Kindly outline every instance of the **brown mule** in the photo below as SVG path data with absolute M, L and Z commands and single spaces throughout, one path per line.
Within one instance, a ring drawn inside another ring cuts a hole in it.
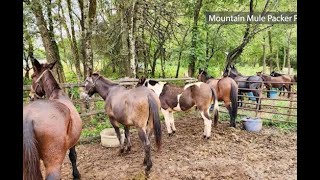
M 238 86 L 237 84 L 232 78 L 228 77 L 224 77 L 220 79 L 215 79 L 208 75 L 206 71 L 199 69 L 199 73 L 198 78 L 199 81 L 207 83 L 212 88 L 216 90 L 218 98 L 218 101 L 223 101 L 225 106 L 227 109 L 229 113 L 230 117 L 230 126 L 235 127 L 236 127 L 236 121 L 238 106 Z
M 150 143 L 150 137 L 153 131 L 155 132 L 155 136 L 156 144 L 159 150 L 161 146 L 161 126 L 159 114 L 160 105 L 160 101 L 154 92 L 145 87 L 140 87 L 131 89 L 127 89 L 103 77 L 95 72 L 85 79 L 85 90 L 86 96 L 91 96 L 95 93 L 98 93 L 105 101 L 105 111 L 109 118 L 110 122 L 114 128 L 121 146 L 120 149 L 120 153 L 131 150 L 131 143 L 129 130 L 130 126 L 135 126 L 138 130 L 138 135 L 144 146 L 145 156 L 143 163 L 146 167 L 146 173 L 148 173 L 152 166 Z M 121 140 L 121 135 L 119 129 L 119 123 L 124 125 L 126 142 L 124 144 Z
M 74 179 L 80 179 L 80 175 L 76 165 L 77 153 L 76 155 L 75 146 L 80 136 L 82 126 L 82 122 L 76 109 L 67 95 L 63 92 L 54 78 L 51 71 L 55 63 L 41 65 L 38 61 L 34 59 L 33 67 L 34 73 L 32 76 L 32 94 L 36 94 L 40 97 L 44 95 L 49 99 L 32 101 L 32 102 L 23 107 L 23 179 L 28 180 L 38 180 L 43 178 L 40 169 L 40 159 L 42 159 L 46 170 L 46 179 L 52 179 L 56 180 L 61 179 L 61 166 L 68 150 L 70 150 L 69 157 L 72 164 Z
M 267 89 L 270 90 L 272 89 L 270 88 L 277 88 L 281 90 L 284 90 L 284 87 L 288 92 L 288 98 L 290 97 L 291 87 L 293 84 L 289 82 L 293 82 L 295 80 L 288 75 L 283 75 L 275 77 L 264 74 L 261 72 L 257 72 L 257 75 L 261 77 L 262 78 Z M 270 97 L 270 93 L 268 90 L 267 94 L 267 97 Z M 283 93 L 284 96 L 285 94 L 285 92 L 281 92 Z M 282 82 L 286 82 L 284 83 L 282 85 Z M 279 97 L 281 94 L 280 92 Z
M 188 84 L 183 87 L 179 87 L 165 82 L 160 82 L 148 79 L 141 77 L 138 82 L 137 86 L 146 86 L 152 90 L 158 95 L 161 102 L 161 110 L 164 116 L 167 130 L 170 137 L 176 130 L 174 122 L 173 112 L 178 111 L 186 111 L 190 109 L 195 106 L 199 110 L 204 121 L 204 131 L 203 138 L 209 139 L 211 135 L 211 128 L 212 120 L 210 120 L 209 111 L 211 104 L 214 103 L 214 126 L 217 126 L 218 116 L 218 103 L 216 94 L 215 90 L 210 88 L 208 84 L 201 82 L 194 83 Z

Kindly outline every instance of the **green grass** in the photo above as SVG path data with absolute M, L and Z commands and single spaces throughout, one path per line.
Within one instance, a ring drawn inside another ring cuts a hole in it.
M 103 113 L 99 114 L 94 115 L 91 119 L 89 115 L 87 118 L 82 118 L 85 122 L 83 126 L 83 131 L 82 129 L 81 137 L 94 137 L 99 136 L 101 131 L 106 128 L 111 128 L 112 126 L 109 121 L 108 117 Z

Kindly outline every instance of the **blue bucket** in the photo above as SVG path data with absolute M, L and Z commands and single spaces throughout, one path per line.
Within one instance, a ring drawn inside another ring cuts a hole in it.
M 259 132 L 262 128 L 262 120 L 259 118 L 253 118 L 245 117 L 247 118 L 243 118 L 242 120 L 245 130 L 253 132 Z
M 256 101 L 256 99 L 252 92 L 248 92 L 247 95 L 249 96 L 249 100 Z
M 273 90 L 269 91 L 270 97 L 272 99 L 274 99 L 278 97 L 278 94 L 276 90 L 275 89 L 271 89 Z

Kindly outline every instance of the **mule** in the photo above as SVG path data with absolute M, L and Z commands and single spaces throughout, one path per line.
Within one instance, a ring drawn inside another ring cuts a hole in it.
M 152 90 L 156 93 L 160 100 L 161 104 L 161 111 L 164 116 L 165 121 L 168 134 L 172 136 L 176 131 L 173 114 L 176 111 L 186 111 L 196 106 L 200 113 L 204 121 L 204 129 L 203 138 L 209 139 L 211 135 L 211 130 L 212 120 L 210 120 L 209 110 L 212 103 L 214 103 L 214 111 L 213 109 L 214 117 L 214 127 L 218 126 L 217 125 L 218 119 L 218 105 L 217 96 L 215 90 L 210 88 L 208 84 L 202 82 L 192 83 L 188 84 L 183 87 L 179 87 L 165 82 L 159 82 L 154 80 L 150 80 L 143 77 L 141 77 L 138 82 L 137 86 L 145 86 Z
M 227 73 L 230 78 L 234 79 L 237 83 L 238 84 L 240 99 L 239 97 L 240 103 L 239 101 L 239 106 L 242 106 L 243 96 L 244 93 L 252 92 L 255 97 L 257 104 L 257 109 L 258 107 L 260 111 L 261 109 L 261 103 L 259 106 L 259 92 L 262 87 L 263 83 L 263 79 L 259 76 L 244 76 L 240 73 L 237 70 L 234 66 L 235 65 L 229 65 L 231 66 L 227 67 L 224 73 L 225 74 Z M 241 89 L 241 88 L 245 88 L 246 89 Z
M 73 179 L 80 179 L 80 174 L 77 168 L 76 162 L 77 156 L 75 146 L 79 139 L 82 127 L 82 122 L 78 112 L 69 97 L 64 93 L 55 79 L 51 71 L 56 62 L 49 64 L 41 64 L 34 58 L 33 67 L 34 73 L 32 76 L 32 93 L 30 93 L 32 100 L 36 94 L 39 97 L 45 96 L 48 99 L 41 99 L 31 102 L 23 107 L 23 178 L 26 180 L 38 180 L 43 178 L 40 169 L 40 159 L 42 159 L 45 167 L 45 171 L 46 179 L 55 180 L 61 180 L 61 166 L 68 150 L 69 150 L 69 158 L 72 164 L 73 174 Z
M 225 106 L 227 109 L 229 113 L 230 119 L 230 126 L 235 127 L 236 127 L 236 119 L 238 107 L 238 86 L 237 84 L 232 78 L 228 77 L 224 77 L 220 79 L 215 79 L 206 72 L 206 71 L 199 69 L 199 73 L 198 78 L 199 81 L 207 83 L 210 87 L 216 90 L 218 101 L 223 101 Z
M 297 75 L 296 74 L 292 76 L 293 75 L 289 75 L 278 73 L 274 71 L 273 70 L 270 74 L 270 76 L 276 77 L 283 76 L 285 77 L 283 78 L 288 78 L 288 76 L 291 80 L 291 82 L 297 82 Z M 283 92 L 282 91 L 283 95 L 285 95 L 285 92 Z M 283 87 L 283 91 L 284 89 L 286 87 Z M 279 95 L 280 96 L 281 95 L 281 91 Z M 287 91 L 289 90 L 287 89 L 286 89 Z M 293 85 L 292 83 L 291 86 Z
M 290 96 L 291 88 L 292 84 L 289 82 L 293 82 L 292 81 L 291 77 L 287 75 L 283 75 L 275 77 L 263 74 L 264 73 L 258 72 L 256 73 L 261 76 L 267 89 L 270 90 L 272 89 L 270 88 L 277 88 L 282 91 L 283 94 L 284 95 L 285 95 L 285 91 L 284 93 L 283 91 L 285 88 L 288 92 L 288 99 Z M 267 97 L 270 97 L 270 93 L 268 90 L 267 95 Z M 280 97 L 281 93 L 281 91 L 279 94 Z
M 141 87 L 130 89 L 128 89 L 115 83 L 110 80 L 103 77 L 97 73 L 90 73 L 90 76 L 85 79 L 85 95 L 90 97 L 97 92 L 105 101 L 105 111 L 109 118 L 110 122 L 114 129 L 117 135 L 117 137 L 120 143 L 120 154 L 124 153 L 124 151 L 129 152 L 131 148 L 130 131 L 129 133 L 130 126 L 135 126 L 138 130 L 138 135 L 144 146 L 145 155 L 143 165 L 146 165 L 146 173 L 148 173 L 152 167 L 150 137 L 153 131 L 154 131 L 157 148 L 160 150 L 161 144 L 161 136 L 162 136 L 160 119 L 159 115 L 160 101 L 154 92 L 145 87 Z M 125 142 L 121 142 L 121 136 L 119 128 L 119 124 L 124 125 L 125 135 Z

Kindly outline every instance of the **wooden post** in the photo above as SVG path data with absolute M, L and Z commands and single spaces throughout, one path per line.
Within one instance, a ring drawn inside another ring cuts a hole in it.
M 287 121 L 289 121 L 291 116 L 292 108 L 293 104 L 292 99 L 293 101 L 293 95 L 291 93 L 292 89 L 289 90 L 291 91 L 287 93 L 290 93 L 290 101 L 289 105 L 290 109 L 289 107 L 288 112 L 289 115 L 287 117 Z

